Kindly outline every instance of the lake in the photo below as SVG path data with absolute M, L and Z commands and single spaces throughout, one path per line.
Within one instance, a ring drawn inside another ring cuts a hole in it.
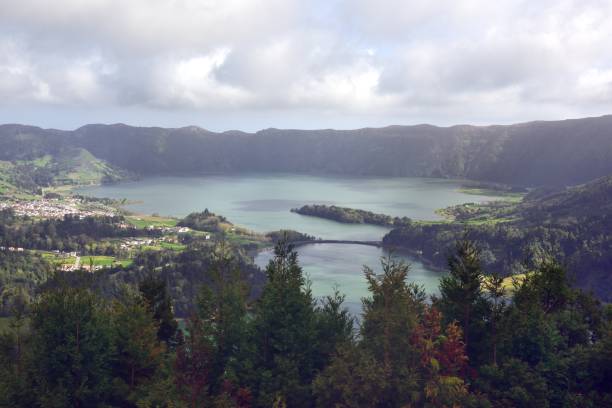
M 99 197 L 124 198 L 137 203 L 126 206 L 129 210 L 139 213 L 181 217 L 195 211 L 209 210 L 226 217 L 233 223 L 258 232 L 265 232 L 282 229 L 292 229 L 324 239 L 343 240 L 380 240 L 389 229 L 377 226 L 345 224 L 292 213 L 289 209 L 308 204 L 329 204 L 366 210 L 396 216 L 405 216 L 419 220 L 435 220 L 441 218 L 435 213 L 436 209 L 467 202 L 481 202 L 495 199 L 489 196 L 465 194 L 459 191 L 461 181 L 415 178 L 385 178 L 325 177 L 285 174 L 249 174 L 245 175 L 215 175 L 191 177 L 157 177 L 131 182 L 78 189 L 79 193 Z M 315 244 L 298 248 L 301 264 L 311 280 L 313 292 L 317 297 L 330 294 L 335 283 L 347 297 L 347 304 L 356 312 L 361 297 L 367 295 L 366 284 L 361 270 L 364 263 L 378 270 L 380 257 L 385 253 L 379 248 L 359 245 Z M 412 270 L 409 278 L 425 287 L 428 292 L 435 293 L 440 274 L 405 256 L 396 255 L 412 264 Z M 271 255 L 264 251 L 254 261 L 264 267 Z
M 368 292 L 362 266 L 367 265 L 375 271 L 381 272 L 380 257 L 388 255 L 378 247 L 350 244 L 312 244 L 298 247 L 299 261 L 311 283 L 313 294 L 317 296 L 324 296 L 333 293 L 334 286 L 338 288 L 340 292 L 346 295 L 345 305 L 353 315 L 358 316 L 361 310 L 361 298 L 368 296 Z M 392 254 L 396 259 L 404 261 L 410 265 L 409 280 L 423 286 L 428 294 L 438 294 L 438 283 L 442 274 L 427 268 L 421 263 L 401 253 Z M 259 253 L 255 260 L 256 264 L 262 268 L 266 267 L 273 254 L 273 250 L 267 250 Z

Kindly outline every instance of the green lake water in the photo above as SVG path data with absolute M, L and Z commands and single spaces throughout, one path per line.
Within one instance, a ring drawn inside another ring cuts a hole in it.
M 441 218 L 435 213 L 436 209 L 467 202 L 480 202 L 493 199 L 492 197 L 466 194 L 459 191 L 460 181 L 416 178 L 376 178 L 324 177 L 284 174 L 250 174 L 246 175 L 217 175 L 190 177 L 157 177 L 131 182 L 80 189 L 80 193 L 98 197 L 125 198 L 138 203 L 126 207 L 134 212 L 182 217 L 191 212 L 207 209 L 226 217 L 235 224 L 260 232 L 282 229 L 292 229 L 325 239 L 342 240 L 380 240 L 387 231 L 384 227 L 345 224 L 291 213 L 289 209 L 308 204 L 330 204 L 361 209 L 396 216 L 405 216 L 420 220 L 435 220 Z M 352 311 L 357 311 L 361 297 L 367 295 L 366 285 L 362 270 L 364 263 L 378 270 L 380 257 L 385 255 L 383 249 L 359 245 L 315 244 L 298 248 L 300 262 L 311 281 L 314 295 L 321 296 L 331 293 L 335 284 L 347 297 L 347 303 Z M 435 293 L 440 274 L 405 256 L 396 254 L 412 265 L 409 279 L 423 285 L 429 293 Z M 265 250 L 256 257 L 255 262 L 264 267 L 272 254 Z

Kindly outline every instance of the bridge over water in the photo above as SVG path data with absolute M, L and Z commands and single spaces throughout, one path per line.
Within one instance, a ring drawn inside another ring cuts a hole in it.
M 291 242 L 290 244 L 296 247 L 299 246 L 311 244 L 346 244 L 365 245 L 369 246 L 382 247 L 382 241 L 370 241 L 348 240 L 326 240 L 320 239 L 322 240 L 308 240 Z

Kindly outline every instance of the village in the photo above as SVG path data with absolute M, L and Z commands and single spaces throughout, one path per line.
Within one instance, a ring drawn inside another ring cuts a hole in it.
M 81 199 L 73 197 L 65 197 L 67 198 L 55 199 L 25 200 L 0 202 L 0 211 L 7 209 L 12 209 L 17 216 L 23 216 L 35 218 L 52 218 L 61 219 L 68 215 L 77 216 L 81 218 L 92 216 L 98 217 L 101 216 L 113 216 L 117 215 L 117 210 L 111 207 L 99 203 L 85 202 Z
M 0 251 L 15 252 L 33 252 L 38 253 L 44 257 L 53 261 L 59 270 L 66 272 L 81 270 L 92 272 L 107 268 L 111 268 L 115 266 L 129 264 L 134 255 L 140 251 L 169 249 L 174 250 L 182 250 L 185 246 L 180 244 L 179 235 L 194 231 L 186 227 L 164 227 L 149 225 L 145 229 L 161 231 L 163 235 L 159 237 L 128 237 L 117 239 L 115 242 L 120 253 L 115 256 L 85 254 L 75 251 L 63 251 L 57 250 L 45 251 L 27 248 L 10 246 L 0 246 Z M 211 240 L 211 234 L 203 234 L 204 240 Z

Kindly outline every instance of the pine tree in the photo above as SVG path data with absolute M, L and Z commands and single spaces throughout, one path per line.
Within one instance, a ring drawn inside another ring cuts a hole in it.
M 158 329 L 151 313 L 139 296 L 125 289 L 121 296 L 113 302 L 111 313 L 115 333 L 114 338 L 117 356 L 113 369 L 115 378 L 114 387 L 120 390 L 119 381 L 121 378 L 121 384 L 125 387 L 124 398 L 133 402 L 146 393 L 146 385 L 151 382 L 162 362 L 163 355 L 165 351 L 165 345 L 158 340 L 157 335 Z
M 449 274 L 440 280 L 440 300 L 439 304 L 447 322 L 457 320 L 462 328 L 465 344 L 471 360 L 478 361 L 482 351 L 481 343 L 485 341 L 485 325 L 486 304 L 482 291 L 483 272 L 481 267 L 479 250 L 474 242 L 464 239 L 456 244 L 455 253 L 450 256 L 448 261 L 449 269 Z
M 377 360 L 369 351 L 355 345 L 348 345 L 339 349 L 338 353 L 333 357 L 330 363 L 316 378 L 314 382 L 314 389 L 317 407 L 345 407 L 350 408 L 373 407 L 386 407 L 388 387 L 386 383 L 386 378 L 382 363 Z
M 249 337 L 250 349 L 242 362 L 242 373 L 241 383 L 249 387 L 253 393 L 257 406 L 268 406 L 285 401 L 288 406 L 295 407 L 310 406 L 312 400 L 311 383 L 315 375 L 314 362 L 317 349 L 315 318 L 315 302 L 305 280 L 297 259 L 297 252 L 283 240 L 275 245 L 275 255 L 266 269 L 267 283 L 256 306 Z
M 506 307 L 506 290 L 504 286 L 504 278 L 496 274 L 491 274 L 483 281 L 483 285 L 486 290 L 486 296 L 489 302 L 489 321 L 491 344 L 491 363 L 497 366 L 498 335 L 499 337 L 499 323 L 503 316 L 503 313 Z
M 35 404 L 31 391 L 31 385 L 29 379 L 29 373 L 27 369 L 27 349 L 29 336 L 26 329 L 28 313 L 28 306 L 23 296 L 17 296 L 11 308 L 12 315 L 9 320 L 9 326 L 6 332 L 0 332 L 0 407 L 28 407 Z
M 211 371 L 214 356 L 213 345 L 209 332 L 203 323 L 201 319 L 194 315 L 188 322 L 186 332 L 185 341 L 177 347 L 174 371 L 178 393 L 181 399 L 190 407 L 194 408 L 209 405 L 210 401 Z
M 418 315 L 423 307 L 423 299 L 422 290 L 406 282 L 409 269 L 408 265 L 389 257 L 381 259 L 382 275 L 377 275 L 368 267 L 364 267 L 364 273 L 369 285 L 371 297 L 363 299 L 363 322 L 361 327 L 362 345 L 367 351 L 373 355 L 383 368 L 386 390 L 382 406 L 400 406 L 411 402 L 411 394 L 417 389 L 418 373 L 415 368 L 418 364 L 419 355 L 410 340 L 417 325 Z
M 228 365 L 230 361 L 236 359 L 243 347 L 246 335 L 246 324 L 247 302 L 249 289 L 246 283 L 242 280 L 239 266 L 227 242 L 223 241 L 216 246 L 212 253 L 212 260 L 210 274 L 212 280 L 211 284 L 203 287 L 198 299 L 198 309 L 197 318 L 201 319 L 204 330 L 211 337 L 213 350 L 211 373 L 211 393 L 216 394 L 220 393 L 223 386 L 227 386 L 228 382 L 235 381 L 235 378 L 227 378 L 231 375 Z
M 47 407 L 59 407 L 72 406 L 77 407 L 96 406 L 108 400 L 111 392 L 111 364 L 115 351 L 113 346 L 112 329 L 103 304 L 90 290 L 62 287 L 43 294 L 41 300 L 34 305 L 31 322 L 32 342 L 32 360 L 36 366 L 32 374 L 33 390 L 39 405 Z
M 325 296 L 315 311 L 316 321 L 316 334 L 318 351 L 314 364 L 316 370 L 322 370 L 329 363 L 331 358 L 338 352 L 338 348 L 350 347 L 354 341 L 355 320 L 343 305 L 345 297 L 335 287 L 333 295 Z
M 139 284 L 139 289 L 145 302 L 157 323 L 158 327 L 158 331 L 157 335 L 159 340 L 164 342 L 170 347 L 175 346 L 175 338 L 177 331 L 178 325 L 174 317 L 171 299 L 167 292 L 167 286 L 165 281 L 159 277 L 149 275 Z

